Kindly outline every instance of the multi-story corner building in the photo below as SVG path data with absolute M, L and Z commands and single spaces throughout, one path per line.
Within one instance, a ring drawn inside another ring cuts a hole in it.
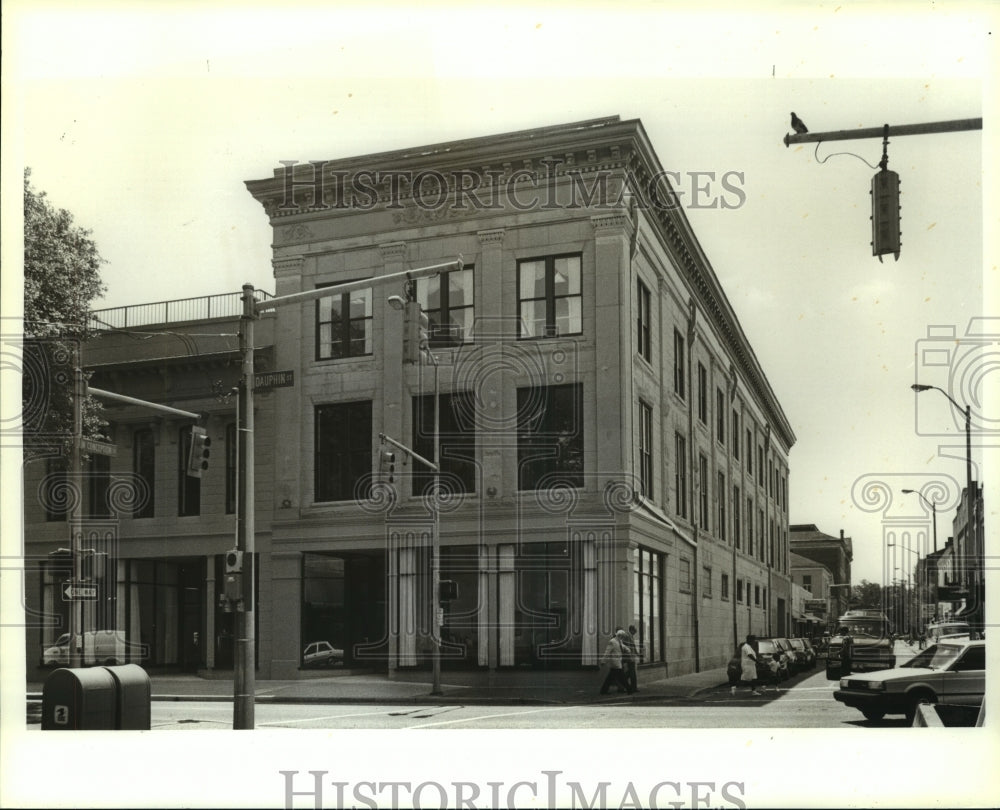
M 953 521 L 954 552 L 954 564 L 960 589 L 954 591 L 954 597 L 963 600 L 953 615 L 967 620 L 977 627 L 982 626 L 985 620 L 984 555 L 984 509 L 982 484 L 972 481 L 972 501 L 973 515 L 969 515 L 969 488 L 965 487 Z
M 308 643 L 325 640 L 344 651 L 348 665 L 387 668 L 390 673 L 428 665 L 433 646 L 432 562 L 458 590 L 442 611 L 442 658 L 445 668 L 593 667 L 615 627 L 635 625 L 650 675 L 672 675 L 724 665 L 743 634 L 782 635 L 791 631 L 788 512 L 788 457 L 794 434 L 639 122 L 609 118 L 361 157 L 288 166 L 246 184 L 271 221 L 276 297 L 367 279 L 370 285 L 278 309 L 268 319 L 269 366 L 295 382 L 259 398 L 257 475 L 260 677 L 296 677 Z M 231 544 L 220 523 L 171 514 L 147 534 L 138 520 L 122 523 L 121 557 L 150 555 L 166 561 L 194 560 L 191 588 L 201 583 L 202 629 L 225 620 L 213 607 L 213 559 Z M 411 363 L 401 300 L 416 299 L 430 320 L 429 354 Z M 451 261 L 460 255 L 464 266 L 435 277 L 387 283 L 381 277 Z M 176 459 L 159 450 L 158 502 L 172 503 Z M 146 373 L 139 360 L 133 368 L 115 367 L 106 388 L 122 387 Z M 223 392 L 232 380 L 192 356 L 184 373 L 221 378 Z M 177 595 L 149 604 L 178 633 L 187 632 L 168 606 Z M 225 436 L 224 405 L 207 396 L 202 407 L 216 413 L 212 438 Z M 432 460 L 439 443 L 440 480 L 392 441 Z M 222 486 L 217 466 L 201 486 Z M 131 449 L 115 462 L 128 471 Z
M 833 579 L 827 587 L 830 594 L 828 620 L 832 623 L 849 609 L 851 594 L 851 563 L 853 559 L 853 549 L 852 538 L 844 536 L 843 529 L 838 537 L 828 535 L 818 530 L 816 524 L 795 524 L 790 526 L 790 546 L 793 553 L 822 566 L 832 575 Z
M 777 631 L 788 624 L 787 455 L 795 436 L 681 208 L 665 203 L 665 174 L 639 122 L 607 119 L 280 169 L 268 178 L 247 183 L 273 226 L 275 296 L 369 278 L 371 287 L 277 313 L 275 366 L 293 370 L 300 384 L 275 391 L 275 502 L 272 545 L 274 618 L 286 631 L 274 638 L 273 673 L 295 672 L 305 644 L 329 636 L 355 660 L 385 660 L 391 670 L 423 664 L 431 647 L 431 604 L 426 587 L 434 512 L 426 469 L 398 453 L 389 497 L 372 497 L 368 489 L 381 433 L 432 456 L 435 384 L 441 402 L 440 577 L 458 583 L 459 595 L 444 614 L 444 663 L 489 668 L 543 665 L 593 666 L 615 626 L 636 625 L 647 663 L 673 674 L 725 663 L 740 633 Z M 434 324 L 431 345 L 437 363 L 404 364 L 404 318 L 386 299 L 413 295 Z M 408 286 L 382 284 L 378 277 L 451 260 L 461 254 L 465 268 Z

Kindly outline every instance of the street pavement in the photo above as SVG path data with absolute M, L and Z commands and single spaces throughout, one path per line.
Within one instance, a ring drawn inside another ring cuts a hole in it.
M 727 679 L 725 667 L 648 682 L 639 674 L 639 691 L 632 695 L 617 694 L 599 695 L 606 669 L 587 672 L 563 672 L 529 671 L 495 672 L 487 677 L 477 672 L 443 672 L 441 678 L 441 695 L 432 694 L 431 673 L 422 671 L 403 673 L 390 678 L 384 673 L 360 673 L 356 671 L 332 671 L 329 675 L 292 680 L 256 680 L 255 695 L 256 703 L 349 703 L 353 702 L 430 703 L 595 704 L 623 701 L 641 701 L 693 697 L 701 692 L 726 686 Z M 151 674 L 152 700 L 232 701 L 234 693 L 233 681 L 227 678 L 199 676 L 195 674 Z M 27 685 L 28 700 L 41 698 L 43 682 L 32 682 Z
M 426 671 L 398 673 L 391 679 L 386 673 L 368 673 L 355 670 L 337 670 L 293 680 L 256 680 L 254 700 L 258 703 L 388 703 L 579 704 L 638 702 L 690 698 L 728 686 L 726 670 L 722 667 L 646 682 L 639 671 L 639 691 L 632 695 L 617 694 L 599 695 L 599 689 L 607 670 L 554 672 L 537 670 L 495 671 L 486 676 L 481 672 L 444 671 L 441 676 L 441 695 L 432 694 L 431 672 Z M 233 681 L 216 673 L 212 678 L 192 674 L 155 674 L 150 675 L 152 700 L 232 701 L 234 694 Z M 916 647 L 897 640 L 896 653 L 900 664 L 917 652 Z M 35 681 L 27 685 L 28 700 L 41 700 L 43 682 Z

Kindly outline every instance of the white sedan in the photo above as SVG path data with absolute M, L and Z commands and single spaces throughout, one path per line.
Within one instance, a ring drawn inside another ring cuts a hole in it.
M 328 641 L 317 641 L 307 644 L 303 654 L 303 667 L 328 667 L 337 664 L 343 664 L 344 658 L 344 650 L 333 647 Z

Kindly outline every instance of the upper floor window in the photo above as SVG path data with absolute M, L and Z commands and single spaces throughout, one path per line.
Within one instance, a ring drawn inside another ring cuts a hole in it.
M 700 361 L 698 364 L 698 418 L 703 424 L 707 424 L 708 418 L 707 378 L 707 369 Z
M 575 254 L 518 261 L 519 338 L 539 338 L 582 333 L 582 298 L 581 255 Z
M 736 548 L 740 549 L 742 544 L 741 527 L 741 517 L 742 503 L 740 493 L 740 488 L 734 485 L 733 492 L 733 535 Z
M 687 458 L 686 439 L 681 433 L 675 433 L 675 488 L 676 512 L 679 517 L 687 518 L 687 473 L 686 462 Z
M 699 454 L 699 527 L 707 531 L 709 527 L 709 499 L 708 460 L 703 454 Z
M 652 438 L 652 408 L 644 402 L 639 401 L 639 481 L 642 495 L 649 499 L 653 499 L 653 471 Z
M 637 310 L 638 352 L 645 361 L 651 362 L 651 298 L 649 289 L 644 285 L 642 281 L 638 281 Z
M 812 575 L 803 575 L 802 580 L 802 587 L 811 594 L 812 592 Z
M 679 331 L 674 329 L 674 391 L 680 398 L 685 399 L 685 340 Z
M 145 491 L 138 494 L 134 504 L 132 517 L 137 519 L 154 517 L 155 504 L 155 442 L 153 430 L 147 428 L 136 430 L 133 435 L 133 469 L 135 474 L 145 485 Z
M 443 487 L 452 492 L 472 493 L 476 491 L 476 460 L 475 456 L 476 440 L 475 398 L 473 394 L 464 392 L 440 395 L 441 415 L 438 421 L 440 466 Z M 432 460 L 434 453 L 434 419 L 435 395 L 413 397 L 414 450 L 423 457 Z M 434 474 L 418 461 L 412 459 L 412 494 L 417 497 L 426 493 L 427 487 L 434 479 Z
M 473 268 L 467 265 L 461 270 L 455 270 L 433 277 L 416 280 L 416 299 L 430 322 L 430 344 L 432 348 L 455 346 L 470 341 L 474 314 Z
M 690 592 L 693 584 L 692 580 L 691 565 L 690 561 L 684 558 L 680 558 L 679 563 L 679 590 L 682 592 Z
M 752 437 L 749 427 L 746 431 L 746 443 L 745 447 L 746 463 L 746 467 L 748 474 L 752 475 L 753 472 Z
M 201 478 L 188 475 L 187 471 L 191 449 L 191 426 L 185 426 L 179 431 L 178 446 L 178 516 L 196 516 L 200 514 Z
M 726 414 L 724 393 L 721 388 L 717 388 L 716 417 L 716 438 L 719 443 L 725 446 L 726 440 Z
M 725 475 L 723 472 L 718 472 L 717 477 L 718 481 L 717 486 L 718 510 L 718 533 L 719 539 L 725 541 L 727 532 L 726 499 L 727 493 Z
M 584 457 L 583 412 L 583 388 L 581 383 L 518 389 L 518 490 L 533 490 L 562 486 L 583 487 Z
M 368 355 L 372 353 L 372 288 L 365 288 L 318 299 L 316 303 L 316 359 L 330 359 Z
M 740 455 L 740 423 L 739 414 L 737 411 L 733 411 L 732 418 L 732 453 L 734 458 L 739 459 Z
M 349 500 L 359 497 L 367 497 L 367 489 L 364 484 L 372 469 L 372 401 L 359 401 L 320 405 L 315 407 L 315 498 L 316 502 Z

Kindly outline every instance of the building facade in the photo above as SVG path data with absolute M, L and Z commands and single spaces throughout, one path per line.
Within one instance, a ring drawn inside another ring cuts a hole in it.
M 669 202 L 669 186 L 640 122 L 606 119 L 353 158 L 283 167 L 267 178 L 246 183 L 273 228 L 275 297 L 370 279 L 371 284 L 274 310 L 266 362 L 295 381 L 261 397 L 263 436 L 258 439 L 259 665 L 261 677 L 297 677 L 306 645 L 322 639 L 345 651 L 347 664 L 397 673 L 430 665 L 436 602 L 430 588 L 434 564 L 458 592 L 441 609 L 441 665 L 490 671 L 518 667 L 595 667 L 613 629 L 634 624 L 647 668 L 667 676 L 725 665 L 743 634 L 784 635 L 792 630 L 788 516 L 788 455 L 795 436 L 682 209 Z M 417 300 L 430 320 L 429 355 L 408 363 L 411 332 L 393 299 Z M 460 255 L 463 267 L 435 277 L 385 283 L 380 277 L 451 261 Z M 174 540 L 165 526 L 158 554 L 191 554 L 185 540 Z M 203 603 L 212 615 L 211 564 L 205 555 Z M 434 459 L 437 445 L 441 475 L 434 477 L 418 458 Z M 220 531 L 208 538 L 215 554 L 230 544 Z
M 790 552 L 790 575 L 794 586 L 800 587 L 804 590 L 802 609 L 805 614 L 805 620 L 811 631 L 819 630 L 826 631 L 839 615 L 836 611 L 838 604 L 835 600 L 835 589 L 830 588 L 834 581 L 832 573 L 826 566 L 809 559 L 795 552 Z
M 845 537 L 842 529 L 839 536 L 831 536 L 819 531 L 815 524 L 795 524 L 790 526 L 790 546 L 793 553 L 825 568 L 834 579 L 827 585 L 829 594 L 828 622 L 832 624 L 849 609 L 851 596 L 851 563 L 853 559 L 853 546 L 851 537 Z

